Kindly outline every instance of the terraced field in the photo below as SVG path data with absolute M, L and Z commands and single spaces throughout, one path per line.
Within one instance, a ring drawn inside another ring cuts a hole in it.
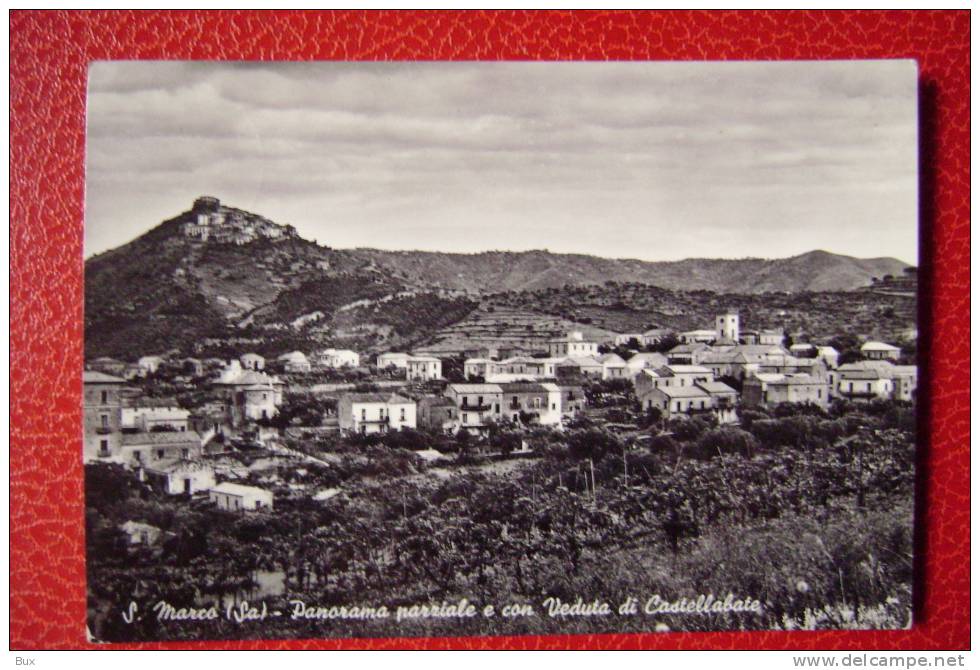
M 612 338 L 613 332 L 592 326 L 529 310 L 490 306 L 483 306 L 463 320 L 439 330 L 424 347 L 425 351 L 437 353 L 452 354 L 480 348 L 519 348 L 529 352 L 546 351 L 548 340 L 575 330 L 582 331 L 585 339 L 600 342 Z

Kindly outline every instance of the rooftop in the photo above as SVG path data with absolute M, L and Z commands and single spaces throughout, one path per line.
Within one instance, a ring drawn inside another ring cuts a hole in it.
M 878 351 L 899 352 L 901 348 L 881 342 L 875 341 L 869 341 L 861 346 L 861 351 Z
M 271 495 L 271 493 L 261 488 L 227 482 L 223 482 L 211 488 L 210 491 L 240 496 L 248 496 L 258 494 Z
M 125 379 L 106 374 L 101 372 L 89 370 L 85 370 L 83 373 L 83 384 L 123 384 L 127 383 Z
M 157 446 L 188 444 L 199 445 L 201 439 L 199 434 L 195 431 L 162 431 L 156 432 L 122 433 L 122 446 L 159 445 Z
M 501 385 L 484 383 L 482 384 L 449 384 L 447 387 L 458 393 L 502 393 Z

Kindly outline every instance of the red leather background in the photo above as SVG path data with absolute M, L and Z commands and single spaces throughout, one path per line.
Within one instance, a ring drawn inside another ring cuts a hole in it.
M 929 439 L 923 445 L 917 622 L 911 631 L 876 632 L 666 634 L 480 639 L 318 641 L 131 645 L 146 648 L 801 648 L 968 648 L 970 627 L 969 478 L 969 219 L 969 12 L 527 12 L 141 12 L 13 11 L 10 19 L 11 127 L 11 266 L 10 631 L 12 648 L 86 648 L 82 474 L 80 454 L 83 281 L 82 248 L 86 67 L 94 59 L 426 59 L 755 59 L 916 58 L 921 65 L 923 115 L 923 338 L 932 344 L 923 381 Z

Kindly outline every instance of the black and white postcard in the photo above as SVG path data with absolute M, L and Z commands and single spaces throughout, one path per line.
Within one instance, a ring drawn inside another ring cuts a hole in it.
M 897 629 L 912 625 L 914 480 L 916 447 L 918 202 L 917 71 L 913 61 L 761 62 L 535 62 L 267 63 L 126 61 L 90 66 L 86 149 L 84 443 L 88 631 L 94 641 L 450 636 L 740 630 Z

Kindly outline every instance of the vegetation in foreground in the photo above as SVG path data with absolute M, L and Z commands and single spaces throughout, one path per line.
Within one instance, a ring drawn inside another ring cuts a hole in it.
M 381 442 L 331 443 L 322 465 L 305 463 L 281 469 L 275 482 L 276 512 L 242 515 L 220 512 L 199 501 L 165 499 L 139 485 L 130 474 L 106 465 L 87 465 L 86 482 L 90 625 L 97 638 L 109 640 L 456 635 L 682 630 L 907 627 L 911 611 L 914 412 L 909 404 L 885 402 L 864 406 L 839 404 L 829 413 L 813 407 L 743 412 L 741 427 L 719 427 L 701 419 L 668 422 L 647 415 L 644 430 L 626 438 L 584 421 L 562 434 L 538 430 L 527 440 L 541 458 L 490 462 L 479 451 L 495 447 L 464 440 L 441 441 L 447 457 L 429 467 L 407 448 L 426 444 L 397 434 Z M 229 594 L 252 593 L 256 574 L 271 571 L 284 574 L 285 592 L 262 598 L 268 609 L 284 615 L 239 623 L 224 616 L 212 621 L 160 621 L 149 615 L 128 624 L 120 616 L 131 599 L 147 608 L 162 600 L 179 607 L 206 608 Z M 728 594 L 760 601 L 760 614 L 642 614 L 643 606 L 653 594 L 668 602 L 709 593 L 722 600 Z M 389 607 L 387 619 L 292 619 L 296 600 L 312 607 Z M 477 606 L 478 617 L 394 619 L 398 606 L 453 603 L 465 598 Z M 168 533 L 160 549 L 128 552 L 117 525 L 131 519 L 152 523 Z M 545 601 L 569 603 L 600 601 L 610 604 L 611 615 L 550 616 Z M 501 606 L 529 605 L 534 614 L 510 619 L 499 615 Z M 625 617 L 615 611 L 628 596 L 639 598 L 640 614 Z M 311 493 L 324 485 L 341 491 L 327 500 L 315 500 Z M 483 618 L 482 606 L 496 606 L 498 616 Z

